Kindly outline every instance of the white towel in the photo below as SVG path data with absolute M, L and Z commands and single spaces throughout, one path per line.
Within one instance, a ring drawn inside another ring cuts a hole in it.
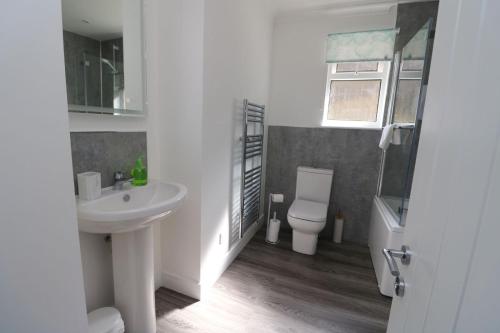
M 394 145 L 401 145 L 402 143 L 402 131 L 400 127 L 394 129 L 393 134 L 392 142 L 390 142 Z
M 387 150 L 393 139 L 394 129 L 396 128 L 396 124 L 391 124 L 389 125 L 384 127 L 382 133 L 381 139 L 379 145 L 379 147 L 385 151 Z

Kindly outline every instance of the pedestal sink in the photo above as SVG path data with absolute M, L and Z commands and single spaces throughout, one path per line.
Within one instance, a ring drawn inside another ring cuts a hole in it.
M 152 222 L 172 214 L 182 203 L 187 193 L 186 187 L 180 184 L 151 181 L 148 185 L 141 187 L 133 187 L 128 185 L 122 190 L 104 189 L 101 198 L 91 201 L 77 200 L 78 223 L 80 231 L 101 234 L 112 234 L 112 249 L 115 305 L 120 311 L 124 320 L 126 333 L 156 333 L 156 326 L 154 300 L 154 284 L 153 241 Z

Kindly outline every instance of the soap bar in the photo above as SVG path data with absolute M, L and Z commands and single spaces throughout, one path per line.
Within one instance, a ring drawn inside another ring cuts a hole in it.
M 83 200 L 95 200 L 101 196 L 101 174 L 97 172 L 84 172 L 86 173 L 81 173 L 77 175 L 78 188 L 79 192 L 79 198 Z

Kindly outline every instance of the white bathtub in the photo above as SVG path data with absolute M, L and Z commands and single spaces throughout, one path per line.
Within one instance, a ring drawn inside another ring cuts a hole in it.
M 380 292 L 384 295 L 393 297 L 393 288 L 394 278 L 391 274 L 382 252 L 383 248 L 394 249 L 400 249 L 402 245 L 404 228 L 399 225 L 397 216 L 393 209 L 397 210 L 401 203 L 400 199 L 391 197 L 375 197 L 373 201 L 370 223 L 369 240 L 369 244 L 371 256 L 375 271 Z M 406 212 L 403 217 L 406 218 Z

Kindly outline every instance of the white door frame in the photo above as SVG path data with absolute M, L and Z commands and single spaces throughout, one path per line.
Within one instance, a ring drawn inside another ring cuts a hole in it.
M 500 0 L 441 0 L 440 5 L 426 106 L 404 240 L 411 250 L 412 260 L 409 266 L 398 265 L 407 284 L 404 298 L 394 297 L 388 331 L 392 333 L 427 332 L 471 332 L 470 327 L 476 327 L 475 332 L 500 332 L 500 293 L 495 285 L 485 286 L 481 281 L 492 283 L 500 281 L 500 261 L 496 252 L 496 243 L 491 234 L 496 233 L 500 238 L 500 215 L 495 206 L 500 206 L 500 88 L 500 44 Z

